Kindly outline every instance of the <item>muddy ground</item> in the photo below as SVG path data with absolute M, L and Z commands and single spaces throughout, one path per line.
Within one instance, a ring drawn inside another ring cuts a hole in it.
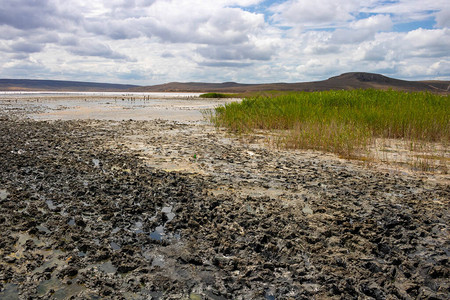
M 412 174 L 379 171 L 326 155 L 310 152 L 277 150 L 262 145 L 257 139 L 242 141 L 201 122 L 183 123 L 172 121 L 35 121 L 3 114 L 0 119 L 0 299 L 325 299 L 448 299 L 450 294 L 449 239 L 450 188 L 448 184 L 424 180 Z

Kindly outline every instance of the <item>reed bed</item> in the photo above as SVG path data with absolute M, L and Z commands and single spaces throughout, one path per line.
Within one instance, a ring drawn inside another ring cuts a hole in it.
M 203 98 L 233 98 L 240 97 L 236 95 L 238 94 L 223 93 L 219 93 L 211 92 L 212 93 L 208 93 L 202 94 L 198 97 Z
M 424 142 L 435 142 L 448 144 L 450 140 L 450 96 L 423 92 L 382 91 L 369 89 L 365 90 L 307 92 L 272 93 L 276 96 L 265 95 L 246 98 L 240 103 L 230 103 L 215 109 L 215 113 L 211 115 L 211 120 L 215 125 L 226 127 L 237 133 L 249 133 L 255 130 L 281 131 L 283 134 L 278 135 L 277 144 L 285 147 L 321 150 L 336 153 L 345 157 L 353 157 L 364 151 L 376 138 L 402 139 L 411 141 Z

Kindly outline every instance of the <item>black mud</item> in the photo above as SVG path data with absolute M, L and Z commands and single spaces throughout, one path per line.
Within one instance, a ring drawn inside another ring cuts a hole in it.
M 254 179 L 250 169 L 245 178 L 230 174 L 224 177 L 163 171 L 149 166 L 141 157 L 142 153 L 130 151 L 121 141 L 123 133 L 150 123 L 123 122 L 75 121 L 40 122 L 2 117 L 0 123 L 0 299 L 279 299 L 448 299 L 450 292 L 449 275 L 449 205 L 450 193 L 448 185 L 430 184 L 410 178 L 307 161 L 297 162 L 280 158 L 275 172 L 268 170 L 263 182 Z M 251 181 L 267 194 L 242 195 L 239 180 Z M 263 158 L 278 159 L 265 150 L 254 150 L 257 169 L 264 174 Z M 232 148 L 218 145 L 212 138 L 210 144 L 200 146 L 214 154 Z M 275 196 L 269 192 L 274 185 L 284 194 Z M 228 159 L 235 161 L 243 158 L 229 153 Z

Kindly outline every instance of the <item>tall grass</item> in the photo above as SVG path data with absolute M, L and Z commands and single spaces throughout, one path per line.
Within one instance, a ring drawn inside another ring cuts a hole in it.
M 210 92 L 212 93 L 208 93 L 202 94 L 198 97 L 203 98 L 233 98 L 240 97 L 236 95 L 238 94 L 221 93 L 220 93 Z
M 352 156 L 365 147 L 375 138 L 399 138 L 419 141 L 448 143 L 450 139 L 450 96 L 444 96 L 422 92 L 411 93 L 396 91 L 364 90 L 351 90 L 349 91 L 294 92 L 273 96 L 257 96 L 244 99 L 241 103 L 232 103 L 216 108 L 215 113 L 210 120 L 218 126 L 224 126 L 237 133 L 246 133 L 257 129 L 268 130 L 282 130 L 286 133 L 280 137 L 278 142 L 286 147 L 314 149 L 334 152 L 344 156 Z

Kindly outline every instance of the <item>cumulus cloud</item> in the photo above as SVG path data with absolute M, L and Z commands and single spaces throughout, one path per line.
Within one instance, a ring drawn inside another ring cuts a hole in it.
M 251 13 L 238 8 L 224 7 L 219 7 L 207 5 L 198 5 L 194 12 L 192 9 L 193 4 L 188 1 L 165 3 L 159 1 L 149 8 L 148 15 L 140 20 L 138 26 L 142 28 L 143 33 L 149 37 L 156 36 L 164 42 L 185 43 L 196 43 L 222 45 L 241 43 L 248 41 L 250 36 L 263 28 L 264 24 L 264 16 L 260 14 Z
M 367 18 L 358 20 L 350 23 L 348 28 L 340 29 L 335 30 L 331 38 L 332 42 L 339 43 L 359 43 L 364 41 L 373 39 L 376 33 L 381 31 L 385 31 L 391 29 L 393 25 L 390 16 L 384 15 L 377 15 Z
M 140 70 L 130 70 L 126 72 L 120 72 L 117 74 L 118 78 L 125 80 L 142 80 L 147 79 L 152 76 L 151 75 L 151 74 L 145 73 Z
M 197 65 L 209 67 L 218 67 L 222 68 L 223 67 L 242 68 L 251 66 L 253 63 L 232 62 L 216 61 L 204 61 L 206 62 L 201 62 Z
M 331 42 L 339 44 L 354 43 L 359 43 L 369 39 L 372 39 L 375 33 L 367 29 L 363 30 L 341 29 L 337 29 L 333 34 L 331 40 Z
M 408 32 L 404 37 L 402 41 L 402 47 L 405 52 L 411 56 L 439 57 L 449 56 L 450 42 L 450 30 L 449 28 L 433 30 L 426 30 L 421 28 L 416 30 Z
M 28 0 L 17 0 L 13 1 L 3 0 L 0 3 L 2 8 L 0 11 L 0 25 L 8 25 L 15 28 L 22 29 L 51 28 L 58 28 L 65 23 L 70 22 L 76 22 L 80 16 L 65 10 L 65 5 L 56 5 L 59 3 L 49 0 L 32 1 Z
M 166 58 L 172 58 L 176 56 L 172 53 L 168 51 L 164 51 L 161 55 L 161 57 Z
M 59 38 L 59 44 L 63 46 L 75 46 L 79 44 L 79 38 L 73 35 L 64 35 Z
M 438 26 L 441 27 L 450 27 L 450 5 L 447 6 L 447 7 L 437 12 L 436 17 L 436 21 Z
M 121 54 L 118 52 L 114 51 L 107 45 L 91 40 L 82 40 L 78 45 L 70 47 L 67 50 L 72 53 L 77 55 L 84 56 L 90 56 L 107 58 L 112 59 L 125 60 L 130 59 L 125 55 Z
M 370 46 L 363 45 L 359 48 L 363 51 L 361 51 L 361 55 L 363 56 L 363 60 L 367 61 L 378 62 L 385 61 L 387 57 L 388 49 L 384 44 L 376 44 L 374 45 L 368 45 Z
M 359 7 L 359 1 L 350 0 L 346 1 L 320 0 L 305 1 L 299 0 L 291 0 L 271 6 L 271 10 L 274 14 L 272 18 L 275 23 L 286 26 L 300 25 L 305 26 L 329 26 L 338 23 L 353 20 L 352 12 L 356 11 Z
M 49 74 L 53 74 L 50 69 L 43 64 L 44 63 L 29 60 L 27 56 L 26 59 L 20 60 L 16 62 L 11 62 L 7 63 L 2 67 L 4 67 L 2 71 L 10 77 L 15 78 L 45 78 Z
M 29 58 L 29 57 L 28 53 L 16 53 L 11 56 L 12 61 L 13 60 L 19 60 L 23 61 Z
M 432 75 L 443 76 L 444 78 L 450 75 L 450 60 L 439 60 L 431 65 L 429 68 L 429 74 Z
M 310 76 L 314 78 L 323 79 L 323 74 L 330 74 L 330 76 L 337 73 L 342 72 L 342 64 L 341 60 L 335 58 L 327 59 L 320 59 L 312 58 L 303 63 L 296 67 L 295 71 L 301 74 Z
M 39 44 L 34 43 L 30 43 L 22 41 L 20 42 L 15 43 L 11 46 L 11 50 L 14 52 L 22 52 L 27 53 L 40 52 L 43 48 L 43 46 Z
M 312 54 L 321 55 L 337 53 L 340 51 L 340 47 L 336 45 L 319 44 L 317 45 L 306 46 L 304 53 L 308 54 Z
M 120 39 L 131 39 L 139 37 L 142 34 L 139 30 L 139 24 L 132 20 L 127 19 L 125 20 L 105 20 L 101 21 L 95 20 L 87 20 L 84 22 L 86 31 L 93 33 L 97 35 L 103 35 L 115 40 Z
M 450 6 L 447 0 L 342 0 L 278 0 L 274 1 L 256 0 L 109 0 L 72 1 L 56 0 L 0 0 L 0 77 L 27 77 L 31 74 L 45 78 L 81 80 L 89 79 L 144 84 L 196 80 L 205 81 L 230 80 L 246 82 L 271 81 L 296 81 L 321 79 L 344 72 L 353 70 L 386 72 L 394 77 L 405 78 L 417 76 L 422 72 L 427 78 L 450 76 L 448 68 L 450 43 Z M 411 24 L 412 28 L 396 32 L 400 24 Z M 224 68 L 218 73 L 217 68 Z
M 234 46 L 225 47 L 212 45 L 198 48 L 198 52 L 204 57 L 209 59 L 224 60 L 248 60 L 246 59 L 255 60 L 269 60 L 272 54 L 272 50 L 270 47 L 266 48 L 258 47 L 254 45 L 249 43 L 250 44 L 241 44 Z
M 444 9 L 448 9 L 449 5 L 448 0 L 400 0 L 392 1 L 374 0 L 370 5 L 366 5 L 362 10 L 365 12 L 380 14 L 391 14 L 399 22 L 405 22 L 418 21 L 430 18 L 434 16 L 436 12 Z
M 368 30 L 373 32 L 390 30 L 392 28 L 393 24 L 389 15 L 375 15 L 373 16 L 368 17 L 370 18 L 361 19 L 350 23 L 349 27 L 358 30 Z
M 86 31 L 116 39 L 131 39 L 143 35 L 149 38 L 156 37 L 162 42 L 180 43 L 231 44 L 246 42 L 252 34 L 264 27 L 264 15 L 249 12 L 239 8 L 230 6 L 235 5 L 245 6 L 255 4 L 261 1 L 215 1 L 207 2 L 195 0 L 160 1 L 134 1 L 127 4 L 120 1 L 97 8 L 97 12 L 84 19 L 83 24 Z M 99 14 L 100 10 L 104 14 Z
M 0 25 L 0 30 L 1 34 L 0 36 L 0 40 L 12 40 L 16 39 L 22 35 L 22 30 L 12 27 L 8 25 L 2 24 L 4 25 Z

